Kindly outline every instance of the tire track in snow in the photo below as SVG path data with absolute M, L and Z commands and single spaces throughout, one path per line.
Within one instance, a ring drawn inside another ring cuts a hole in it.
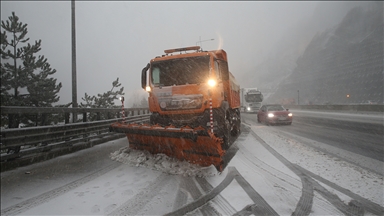
M 187 204 L 176 210 L 165 215 L 184 215 L 189 212 L 198 211 L 204 215 L 219 215 L 216 209 L 211 206 L 210 202 L 214 203 L 227 213 L 226 215 L 248 215 L 252 214 L 259 215 L 278 215 L 270 205 L 264 200 L 262 196 L 255 191 L 252 187 L 234 167 L 228 167 L 228 172 L 225 178 L 217 187 L 213 188 L 207 180 L 202 178 L 194 178 L 199 185 L 206 194 L 200 197 L 191 203 Z M 254 204 L 252 204 L 240 211 L 236 213 L 236 209 L 225 199 L 219 194 L 223 190 L 235 179 L 248 195 L 254 202 Z M 250 130 L 245 128 L 241 134 L 238 138 L 243 139 L 246 137 Z M 189 186 L 194 185 L 194 181 L 189 180 L 188 187 L 182 189 L 179 191 L 183 191 L 185 190 L 190 191 L 191 187 Z M 178 197 L 183 198 L 184 202 L 186 202 L 185 194 L 182 192 L 179 192 Z M 194 198 L 199 196 L 195 194 Z M 191 195 L 193 194 L 197 192 L 192 192 Z M 197 188 L 194 190 L 198 190 Z
M 222 191 L 235 179 L 236 179 L 239 184 L 253 201 L 254 201 L 255 205 L 252 205 L 255 207 L 254 212 L 258 214 L 267 215 L 278 215 L 274 210 L 252 187 L 241 175 L 236 168 L 232 167 L 228 167 L 228 171 L 227 175 L 221 183 L 211 191 L 205 195 L 194 201 L 182 207 L 175 211 L 174 211 L 164 215 L 168 216 L 172 216 L 185 215 L 185 214 L 201 207 L 210 201 L 218 195 Z
M 44 203 L 80 186 L 116 168 L 122 164 L 116 162 L 112 162 L 111 164 L 100 170 L 89 175 L 58 188 L 49 191 L 35 197 L 33 197 L 15 205 L 9 207 L 1 211 L 1 215 L 18 215 L 28 210 Z
M 298 201 L 291 198 L 300 196 L 300 190 L 302 194 L 302 189 L 303 185 L 301 179 L 290 175 L 276 168 L 263 160 L 256 157 L 253 153 L 240 143 L 240 154 L 238 158 L 240 160 L 250 169 L 257 173 L 260 172 L 264 173 L 263 177 L 265 182 L 276 188 L 282 189 L 275 192 L 274 194 L 279 197 L 280 200 L 288 200 L 288 204 L 291 206 L 295 206 Z M 248 135 L 251 130 L 250 125 L 244 124 L 243 133 Z M 244 208 L 244 211 L 253 209 L 252 205 Z M 292 187 L 291 190 L 286 190 L 287 187 Z M 309 198 L 305 200 L 311 201 Z M 310 189 L 310 187 L 307 188 Z
M 313 173 L 299 166 L 297 166 L 297 168 L 308 176 L 310 176 L 315 179 L 337 190 L 342 193 L 343 193 L 352 198 L 360 203 L 361 203 L 362 207 L 360 206 L 362 208 L 372 213 L 379 215 L 384 215 L 384 207 L 381 206 L 371 201 L 356 194 L 351 192 L 351 191 L 341 187 L 340 186 L 325 179 L 320 176 Z M 353 208 L 355 208 L 355 206 L 359 206 L 359 204 L 355 202 L 353 202 L 349 205 Z M 320 191 L 321 189 L 321 192 L 323 187 L 316 182 L 315 181 L 316 185 L 315 185 Z
M 137 215 L 138 212 L 144 208 L 147 203 L 160 192 L 161 189 L 165 187 L 165 185 L 170 184 L 173 178 L 169 175 L 162 173 L 148 186 L 143 189 L 133 197 L 116 209 L 110 212 L 106 212 L 106 214 L 111 215 Z
M 312 207 L 313 203 L 314 192 L 314 188 L 310 181 L 304 176 L 300 176 L 302 183 L 303 187 L 302 190 L 302 194 L 294 212 L 293 211 L 292 216 L 310 215 Z
M 199 199 L 204 194 L 206 194 L 213 189 L 213 188 L 205 178 L 201 178 L 197 177 L 193 178 L 187 177 L 180 177 L 180 182 L 179 189 L 175 200 L 174 207 L 173 211 L 175 211 L 188 203 L 188 194 L 195 200 Z M 197 210 L 200 214 L 209 216 L 220 215 L 216 209 L 208 202 L 201 207 L 194 210 L 196 212 Z M 235 210 L 229 213 L 225 215 L 232 215 L 236 212 Z M 226 202 L 228 204 L 224 204 L 225 208 L 230 203 Z M 220 195 L 217 196 L 223 199 Z M 198 184 L 201 189 L 196 185 Z
M 224 211 L 224 215 L 232 215 L 236 213 L 236 209 L 224 198 L 223 198 L 221 194 L 218 194 L 211 202 L 218 206 L 220 209 L 220 210 Z M 205 178 L 196 178 L 196 181 L 205 192 L 207 193 L 211 191 L 212 191 L 213 187 Z
M 318 192 L 334 206 L 343 213 L 347 215 L 364 215 L 364 209 L 367 208 L 371 212 L 382 216 L 384 212 L 382 207 L 359 196 L 359 195 L 351 193 L 346 193 L 353 196 L 359 200 L 352 200 L 348 205 L 343 202 L 337 195 L 331 193 L 312 178 L 308 175 L 310 172 L 299 166 L 295 165 L 290 162 L 271 147 L 253 131 L 251 131 L 251 134 L 272 154 L 278 159 L 293 172 L 300 177 L 303 185 L 302 194 L 294 212 L 293 211 L 292 215 L 309 215 L 311 212 L 313 201 L 314 191 Z M 333 183 L 328 185 L 341 192 L 347 192 L 347 190 Z M 361 201 L 366 204 L 364 206 L 358 201 Z M 328 180 L 322 183 L 330 183 Z M 318 180 L 326 180 L 322 179 L 318 178 Z
M 193 181 L 197 178 L 183 177 L 182 178 L 181 185 L 191 196 L 194 200 L 195 200 L 202 196 L 203 194 L 199 189 L 197 186 L 195 181 Z M 208 203 L 207 204 L 202 206 L 199 210 L 203 216 L 204 215 L 211 216 L 218 215 L 216 210 Z M 202 191 L 205 193 L 207 193 L 207 191 Z

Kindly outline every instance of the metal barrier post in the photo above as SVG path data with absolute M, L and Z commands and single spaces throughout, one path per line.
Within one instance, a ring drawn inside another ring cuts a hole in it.
M 125 117 L 124 102 L 124 97 L 120 97 L 120 99 L 122 103 L 122 115 L 123 121 L 125 124 Z

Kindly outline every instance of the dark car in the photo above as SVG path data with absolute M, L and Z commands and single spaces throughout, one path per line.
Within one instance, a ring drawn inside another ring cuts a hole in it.
M 289 112 L 289 109 L 285 109 L 282 105 L 278 104 L 272 104 L 268 105 L 263 105 L 259 110 L 257 114 L 257 118 L 258 122 L 262 122 L 268 124 L 266 125 L 273 124 L 286 124 L 291 125 L 292 123 L 292 114 L 293 113 Z

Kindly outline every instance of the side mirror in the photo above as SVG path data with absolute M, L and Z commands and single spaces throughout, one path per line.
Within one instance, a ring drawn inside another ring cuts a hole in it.
M 144 90 L 146 89 L 147 81 L 147 70 L 149 69 L 150 65 L 148 62 L 147 66 L 142 69 L 141 81 L 141 85 Z
M 286 109 L 286 111 L 289 111 L 289 109 Z

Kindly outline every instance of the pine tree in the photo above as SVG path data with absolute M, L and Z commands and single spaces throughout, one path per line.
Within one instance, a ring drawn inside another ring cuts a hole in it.
M 102 94 L 97 94 L 97 96 L 91 96 L 86 93 L 85 92 L 85 96 L 81 99 L 86 102 L 84 104 L 80 103 L 79 107 L 90 108 L 119 108 L 119 106 L 115 105 L 115 100 L 118 100 L 120 95 L 124 95 L 124 87 L 122 87 L 118 90 L 113 92 L 114 88 L 117 88 L 121 86 L 121 83 L 119 83 L 119 78 L 116 79 L 116 80 L 112 82 L 112 89 Z M 92 116 L 91 114 L 88 115 L 88 119 L 92 120 L 96 120 L 96 116 L 93 112 Z M 104 114 L 102 114 L 100 118 L 102 119 L 106 119 L 108 117 Z
M 18 18 L 13 11 L 7 22 L 1 21 L 1 28 L 5 30 L 1 32 L 1 50 L 1 106 L 23 106 L 46 107 L 52 107 L 52 103 L 58 102 L 59 98 L 57 95 L 63 84 L 56 84 L 56 79 L 47 77 L 56 73 L 56 69 L 52 69 L 44 56 L 35 56 L 41 49 L 41 40 L 35 41 L 35 45 L 26 44 L 29 40 L 26 36 L 28 32 L 27 25 L 20 22 Z M 20 121 L 28 124 L 30 120 L 27 115 L 20 119 L 16 116 L 10 116 L 9 123 L 9 127 L 18 127 Z M 20 91 L 27 92 L 21 95 Z M 8 39 L 8 33 L 11 39 Z

